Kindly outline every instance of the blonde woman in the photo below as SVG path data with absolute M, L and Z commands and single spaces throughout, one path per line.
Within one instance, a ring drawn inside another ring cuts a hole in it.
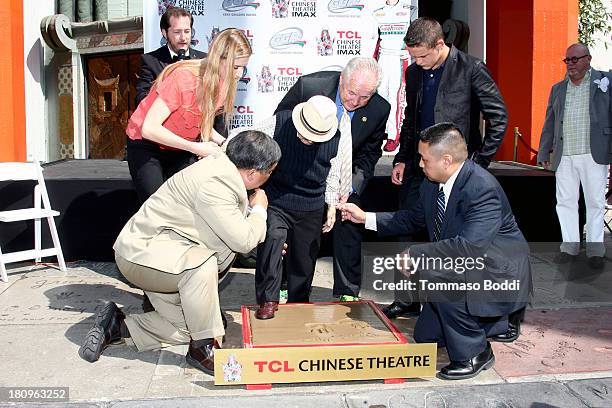
M 167 67 L 161 72 L 148 95 L 144 98 L 130 118 L 126 131 L 128 136 L 127 157 L 129 168 L 138 197 L 143 202 L 161 186 L 171 176 L 194 162 L 199 157 L 204 157 L 218 150 L 218 146 L 224 139 L 212 128 L 216 115 L 223 115 L 224 123 L 228 124 L 232 115 L 237 82 L 242 75 L 252 52 L 249 42 L 242 32 L 232 28 L 220 32 L 209 49 L 207 58 L 199 60 L 190 60 L 178 62 Z

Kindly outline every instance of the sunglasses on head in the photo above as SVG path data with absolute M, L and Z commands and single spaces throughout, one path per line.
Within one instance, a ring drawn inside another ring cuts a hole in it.
M 581 59 L 585 57 L 589 56 L 589 54 L 584 55 L 579 57 L 570 57 L 572 58 L 567 57 L 564 59 L 561 60 L 566 64 L 572 63 L 576 63 Z

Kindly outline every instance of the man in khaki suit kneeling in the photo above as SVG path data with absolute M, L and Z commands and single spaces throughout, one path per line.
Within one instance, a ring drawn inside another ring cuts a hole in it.
M 269 177 L 281 157 L 280 147 L 273 139 L 258 131 L 247 131 L 239 134 L 227 144 L 226 153 L 205 158 L 178 173 L 161 186 L 142 206 L 123 228 L 114 245 L 117 266 L 127 280 L 144 290 L 156 310 L 147 313 L 127 316 L 111 301 L 99 312 L 79 351 L 80 357 L 91 362 L 97 361 L 106 346 L 130 337 L 139 351 L 156 349 L 170 345 L 190 343 L 186 359 L 192 366 L 212 375 L 214 368 L 214 351 L 225 332 L 219 307 L 218 284 L 218 272 L 229 268 L 236 252 L 246 253 L 265 240 L 268 201 L 264 191 L 258 189 Z M 248 199 L 247 190 L 257 189 Z

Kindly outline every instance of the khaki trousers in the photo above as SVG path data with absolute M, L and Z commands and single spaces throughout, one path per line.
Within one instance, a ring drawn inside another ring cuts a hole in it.
M 186 270 L 177 275 L 146 267 L 130 262 L 116 254 L 115 257 L 118 268 L 128 281 L 144 290 L 156 311 L 127 316 L 125 322 L 129 330 L 131 337 L 139 351 L 156 349 L 172 345 L 189 343 L 190 339 L 197 340 L 209 338 L 221 338 L 225 333 L 220 312 L 218 290 L 218 267 L 216 257 L 212 257 L 197 268 Z

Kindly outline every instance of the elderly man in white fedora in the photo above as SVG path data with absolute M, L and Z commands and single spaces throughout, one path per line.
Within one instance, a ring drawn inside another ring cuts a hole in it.
M 341 196 L 348 194 L 351 174 L 351 145 L 350 134 L 338 131 L 337 106 L 330 98 L 317 94 L 306 102 L 296 105 L 294 109 L 280 111 L 270 118 L 255 125 L 255 129 L 260 130 L 270 135 L 280 145 L 283 156 L 276 169 L 264 187 L 269 200 L 266 240 L 258 246 L 255 280 L 256 296 L 259 307 L 255 314 L 258 319 L 272 319 L 278 306 L 281 283 L 284 267 L 287 279 L 288 302 L 307 302 L 309 298 L 317 254 L 319 249 L 321 233 L 330 231 L 334 225 L 336 214 L 336 206 Z M 283 258 L 282 252 L 285 242 L 288 246 Z

